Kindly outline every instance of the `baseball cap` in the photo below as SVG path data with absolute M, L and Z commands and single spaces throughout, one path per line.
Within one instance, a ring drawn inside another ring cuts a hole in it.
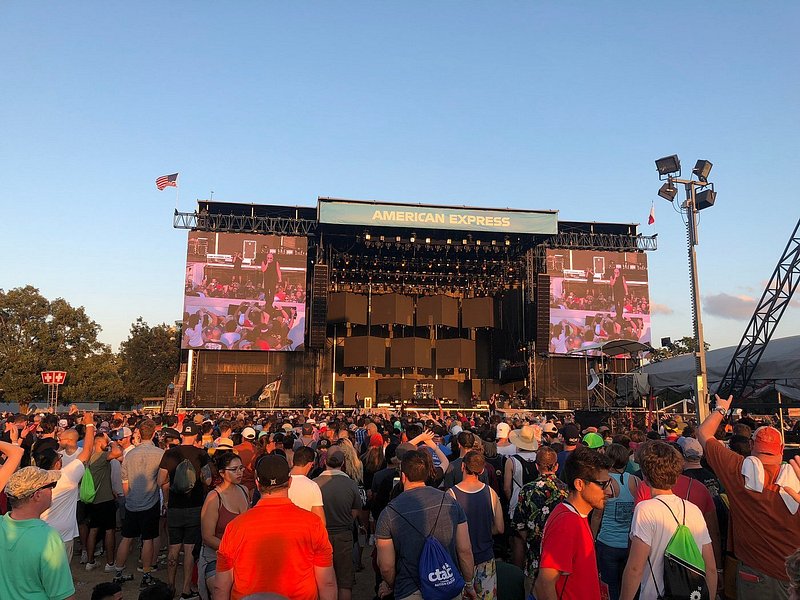
M 383 437 L 379 434 L 373 434 L 369 439 L 369 447 L 383 447 Z
M 768 426 L 763 426 L 756 429 L 753 435 L 754 444 L 753 445 L 753 453 L 759 453 L 781 456 L 783 449 L 783 443 L 780 432 L 775 428 Z
M 289 479 L 289 466 L 286 458 L 279 454 L 265 454 L 257 461 L 256 468 L 256 475 L 260 484 L 264 486 L 275 486 L 285 484 Z
M 345 461 L 345 457 L 342 451 L 337 448 L 335 448 L 327 453 L 326 458 L 326 466 L 330 468 L 338 468 L 342 466 Z
M 180 439 L 180 433 L 176 429 L 169 427 L 164 427 L 161 431 L 161 435 L 166 439 Z
M 191 436 L 189 435 L 195 436 L 199 435 L 201 431 L 199 426 L 195 423 L 190 421 L 191 422 L 185 422 L 182 428 L 181 433 L 182 436 Z
M 554 423 L 548 422 L 542 426 L 543 433 L 547 433 L 552 434 L 557 434 L 558 432 L 557 428 Z
M 686 459 L 700 459 L 703 455 L 703 449 L 699 441 L 694 438 L 686 437 L 680 437 L 677 442 L 681 449 L 683 454 Z
M 571 445 L 576 445 L 580 440 L 580 434 L 576 426 L 570 423 L 564 426 L 561 432 L 563 437 L 566 444 Z
M 233 450 L 234 446 L 233 441 L 228 438 L 218 438 L 216 444 L 216 448 L 220 450 Z
M 29 466 L 16 471 L 10 478 L 4 489 L 7 495 L 17 499 L 23 499 L 33 495 L 36 491 L 49 484 L 56 482 L 61 476 L 61 471 L 49 471 L 33 466 Z
M 326 449 L 330 448 L 331 444 L 330 440 L 327 438 L 321 438 L 317 443 L 317 449 L 320 450 Z
M 397 446 L 395 452 L 395 456 L 397 460 L 401 461 L 407 452 L 414 451 L 417 449 L 414 445 L 408 442 L 403 442 Z
M 502 422 L 497 424 L 496 431 L 496 439 L 507 438 L 510 432 L 510 427 L 506 422 Z
M 288 432 L 293 430 L 293 428 L 291 424 L 289 423 L 285 423 L 281 426 L 283 430 Z
M 245 427 L 242 431 L 242 437 L 245 439 L 253 439 L 256 437 L 256 433 L 254 429 L 251 427 Z
M 127 427 L 122 427 L 113 431 L 113 435 L 111 437 L 112 440 L 117 441 L 130 437 L 132 433 L 131 429 Z
M 592 432 L 586 434 L 583 438 L 583 443 L 587 445 L 589 448 L 594 449 L 600 448 L 604 446 L 604 442 L 602 437 L 599 434 Z
M 58 426 L 62 428 L 66 428 L 68 427 L 68 423 L 67 419 L 63 419 L 63 418 L 58 420 Z

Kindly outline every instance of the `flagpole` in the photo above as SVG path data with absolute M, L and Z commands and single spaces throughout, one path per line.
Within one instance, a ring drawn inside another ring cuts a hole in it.
M 178 213 L 179 209 L 179 203 L 178 205 L 179 197 L 179 187 L 178 183 L 179 175 L 176 179 L 176 184 L 175 188 L 176 192 L 176 201 L 175 212 Z

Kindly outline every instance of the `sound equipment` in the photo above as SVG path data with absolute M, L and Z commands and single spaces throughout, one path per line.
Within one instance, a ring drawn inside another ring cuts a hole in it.
M 545 274 L 537 274 L 536 303 L 536 351 L 540 353 L 548 352 L 550 336 L 550 323 L 549 319 L 550 307 L 550 276 Z
M 329 271 L 328 265 L 322 264 L 315 264 L 313 272 L 310 314 L 311 312 L 311 321 L 309 333 L 309 347 L 319 349 L 325 347 L 326 335 L 326 324 L 328 305 Z

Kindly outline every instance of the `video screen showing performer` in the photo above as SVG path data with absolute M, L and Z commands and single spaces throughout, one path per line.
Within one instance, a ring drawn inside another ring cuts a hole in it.
M 307 239 L 302 237 L 204 232 L 194 231 L 189 233 L 185 280 L 182 348 L 229 350 L 295 351 L 303 349 L 305 325 L 307 266 Z
M 598 345 L 610 339 L 629 339 L 649 344 L 651 338 L 647 259 L 645 253 L 629 252 L 601 252 L 585 250 L 548 249 L 547 254 L 547 272 L 550 276 L 550 333 L 549 352 L 557 354 L 580 353 L 599 355 Z

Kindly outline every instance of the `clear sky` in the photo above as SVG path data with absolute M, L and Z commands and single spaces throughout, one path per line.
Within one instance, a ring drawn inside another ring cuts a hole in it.
M 0 288 L 33 284 L 48 298 L 62 297 L 84 308 L 103 328 L 101 339 L 116 348 L 138 315 L 152 324 L 181 318 L 186 231 L 172 229 L 174 190 L 156 191 L 155 177 L 180 171 L 180 209 L 191 210 L 212 191 L 220 201 L 314 205 L 318 196 L 448 204 L 559 210 L 564 220 L 640 222 L 644 234 L 658 233 L 658 250 L 649 256 L 654 339 L 692 335 L 685 236 L 681 217 L 656 194 L 659 187 L 654 158 L 679 153 L 687 175 L 697 158 L 712 160 L 718 203 L 701 214 L 699 261 L 706 339 L 714 348 L 736 344 L 800 214 L 800 196 L 793 187 L 800 165 L 800 67 L 799 4 L 795 2 L 413 2 L 94 2 L 46 3 L 9 0 L 0 4 L 0 205 L 2 217 Z M 779 337 L 800 334 L 800 302 L 794 301 L 777 330 Z M 656 226 L 646 226 L 651 200 L 656 202 Z

